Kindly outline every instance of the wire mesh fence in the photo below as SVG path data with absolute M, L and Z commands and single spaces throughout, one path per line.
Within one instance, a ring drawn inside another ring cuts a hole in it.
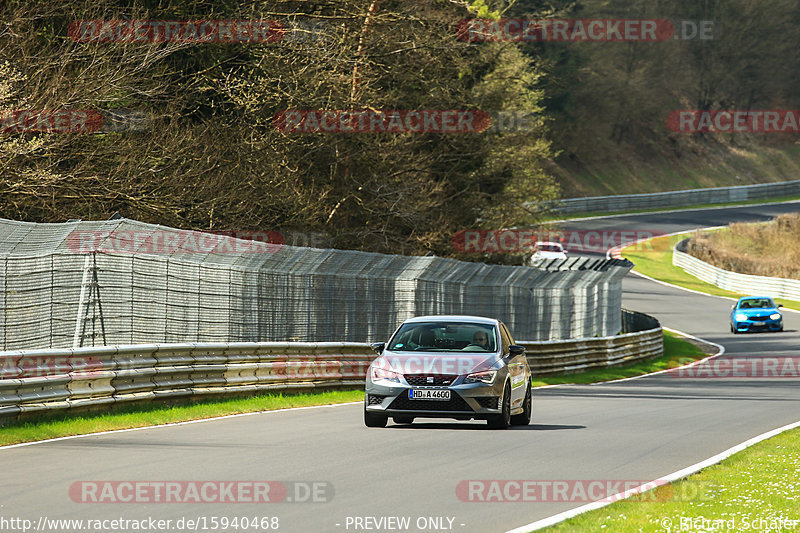
M 122 219 L 109 221 L 39 224 L 0 220 L 0 248 L 2 287 L 0 302 L 2 350 L 145 343 L 269 341 L 384 341 L 402 321 L 413 316 L 432 314 L 466 314 L 495 317 L 507 323 L 517 338 L 530 341 L 612 335 L 621 331 L 621 279 L 633 266 L 627 261 L 575 257 L 534 268 L 471 263 L 436 257 L 414 257 L 341 250 L 306 248 L 259 243 L 230 236 L 186 231 Z

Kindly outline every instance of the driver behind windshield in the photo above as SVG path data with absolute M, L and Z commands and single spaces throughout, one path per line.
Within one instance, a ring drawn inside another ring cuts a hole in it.
M 472 343 L 481 347 L 486 350 L 490 350 L 490 346 L 488 334 L 485 330 L 479 330 L 474 333 Z
M 464 351 L 493 352 L 496 344 L 495 329 L 471 324 L 453 322 L 451 323 L 413 323 L 403 325 L 390 342 L 388 349 L 394 351 Z

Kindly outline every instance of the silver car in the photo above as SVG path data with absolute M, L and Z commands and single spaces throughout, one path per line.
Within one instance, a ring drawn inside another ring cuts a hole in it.
M 507 327 L 496 319 L 468 316 L 424 316 L 405 321 L 394 333 L 388 343 L 376 343 L 371 346 L 379 354 L 367 371 L 364 410 L 364 423 L 370 427 L 384 427 L 390 416 L 396 424 L 409 424 L 419 417 L 453 418 L 458 420 L 485 419 L 491 427 L 504 429 L 512 425 L 529 425 L 532 410 L 531 373 L 523 346 L 516 345 Z

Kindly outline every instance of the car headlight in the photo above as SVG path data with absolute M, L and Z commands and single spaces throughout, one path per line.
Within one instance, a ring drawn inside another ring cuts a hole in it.
M 371 379 L 373 382 L 380 381 L 387 381 L 396 383 L 400 383 L 401 374 L 396 372 L 378 367 L 371 367 Z
M 497 373 L 494 369 L 489 371 L 486 371 L 468 374 L 464 381 L 465 384 L 474 383 L 479 383 L 492 384 L 494 381 Z
M 748 319 L 747 315 L 743 314 L 736 314 L 735 316 L 735 320 L 738 321 L 744 321 L 748 320 Z
M 778 320 L 782 318 L 780 317 L 783 316 L 779 313 L 774 313 L 770 315 L 770 319 L 774 320 Z

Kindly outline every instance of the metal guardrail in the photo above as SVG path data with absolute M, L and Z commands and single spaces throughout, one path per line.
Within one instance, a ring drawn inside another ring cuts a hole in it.
M 362 385 L 368 366 L 375 356 L 368 344 L 337 342 L 304 343 L 296 342 L 258 342 L 134 345 L 64 349 L 26 350 L 0 353 L 0 420 L 7 420 L 53 410 L 94 407 L 120 403 L 174 398 L 306 389 Z
M 169 399 L 321 388 L 362 386 L 369 365 L 376 355 L 366 343 L 330 342 L 309 343 L 291 342 L 235 342 L 131 345 L 66 349 L 23 350 L 0 353 L 0 422 L 31 417 L 48 412 L 71 409 L 103 408 L 115 404 Z M 528 360 L 535 375 L 569 372 L 621 364 L 663 354 L 661 327 L 657 327 L 644 331 L 614 336 L 560 341 L 522 342 L 528 350 Z M 653 317 L 627 311 L 643 324 L 657 323 Z
M 626 364 L 663 355 L 663 333 L 659 322 L 654 318 L 643 313 L 623 310 L 623 323 L 625 327 L 622 334 L 614 336 L 557 341 L 523 342 L 527 349 L 528 361 L 534 375 L 542 375 L 578 372 L 593 369 Z
M 595 368 L 602 368 L 630 363 L 663 355 L 663 330 L 659 327 L 645 332 L 631 333 L 610 337 L 579 339 L 571 341 L 547 341 L 524 344 L 528 350 L 528 360 L 534 375 L 558 374 L 579 372 Z
M 800 180 L 793 180 L 784 182 L 725 187 L 685 190 L 657 193 L 561 199 L 553 208 L 560 213 L 577 213 L 612 212 L 641 209 L 679 207 L 694 205 L 725 203 L 772 198 L 784 196 L 800 195 Z
M 680 267 L 688 273 L 704 281 L 726 290 L 742 294 L 757 294 L 800 301 L 800 280 L 759 276 L 727 271 L 696 258 L 685 252 L 688 238 L 676 244 L 673 251 L 673 265 Z

